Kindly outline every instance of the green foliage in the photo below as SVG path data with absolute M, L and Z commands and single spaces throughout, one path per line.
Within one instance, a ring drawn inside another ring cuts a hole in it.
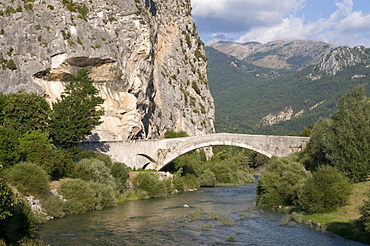
M 24 194 L 30 194 L 35 196 L 40 197 L 46 194 L 49 190 L 49 177 L 45 171 L 39 166 L 36 164 L 23 162 L 15 165 L 7 172 L 7 178 L 12 185 L 16 187 L 18 191 Z
M 188 137 L 188 134 L 184 131 L 175 132 L 174 130 L 166 130 L 166 132 L 164 134 L 165 138 L 175 138 L 184 137 Z
M 350 92 L 342 97 L 338 105 L 338 111 L 328 120 L 323 120 L 319 121 L 312 131 L 312 136 L 310 142 L 309 147 L 313 160 L 313 164 L 317 166 L 323 164 L 329 164 L 334 166 L 344 173 L 355 182 L 364 181 L 370 172 L 370 108 L 370 102 L 366 96 L 364 87 L 358 86 Z
M 18 12 L 11 6 L 7 6 L 6 11 L 5 9 L 5 13 L 8 17 L 9 16 L 12 14 Z
M 41 201 L 42 203 L 42 208 L 46 210 L 48 215 L 53 217 L 56 218 L 63 218 L 65 215 L 65 207 L 66 207 L 63 200 L 57 195 L 48 195 L 46 198 Z
M 53 163 L 47 162 L 49 161 L 47 157 L 52 151 L 53 145 L 50 140 L 48 132 L 42 132 L 39 128 L 38 130 L 34 130 L 30 132 L 25 133 L 19 140 L 19 151 L 22 155 L 21 160 L 33 163 L 38 164 L 50 175 L 53 171 Z
M 0 166 L 5 168 L 10 166 L 13 165 L 18 162 L 21 156 L 19 152 L 18 146 L 19 144 L 18 134 L 13 128 L 5 127 L 0 127 Z
M 72 177 L 86 181 L 93 181 L 101 184 L 105 184 L 111 186 L 111 187 L 115 187 L 115 180 L 113 176 L 111 175 L 110 170 L 103 162 L 97 159 L 83 159 L 76 164 L 74 169 L 72 173 Z
M 33 238 L 35 233 L 37 229 L 37 221 L 35 217 L 27 200 L 22 200 L 13 205 L 11 212 L 12 216 L 9 216 L 3 220 L 0 221 L 0 238 L 3 238 L 7 244 L 12 245 L 18 245 L 18 242 L 24 238 Z
M 201 91 L 199 87 L 198 86 L 196 81 L 193 81 L 192 83 L 192 87 L 197 94 L 200 95 L 201 95 Z
M 165 183 L 163 181 L 159 180 L 157 176 L 153 173 L 148 173 L 144 172 L 146 173 L 139 173 L 133 180 L 134 187 L 137 189 L 145 191 L 148 195 L 150 197 L 163 197 L 167 195 L 167 191 Z
M 283 158 L 275 158 L 268 164 L 266 169 L 259 178 L 256 188 L 256 195 L 257 193 L 256 201 L 258 206 L 271 206 L 275 207 L 283 205 L 291 205 L 298 202 L 299 192 L 301 188 L 309 177 L 309 173 L 305 170 L 304 166 L 300 163 L 296 154 L 291 155 Z
M 334 114 L 340 97 L 349 90 L 353 89 L 355 85 L 362 84 L 367 88 L 369 94 L 370 84 L 367 83 L 367 79 L 370 75 L 370 71 L 366 68 L 366 63 L 361 63 L 357 65 L 345 68 L 334 76 L 329 76 L 324 73 L 313 72 L 313 67 L 308 67 L 295 73 L 277 70 L 272 70 L 255 66 L 249 63 L 224 54 L 210 47 L 205 47 L 208 60 L 208 76 L 210 89 L 217 106 L 215 125 L 217 132 L 229 132 L 282 135 L 292 133 L 297 134 L 320 119 Z M 271 126 L 261 124 L 263 117 L 271 113 L 275 114 L 290 106 L 294 109 L 293 116 L 301 110 L 305 111 L 303 115 Z M 363 78 L 351 79 L 356 73 L 368 76 Z M 310 75 L 315 76 L 321 79 L 312 80 Z M 230 66 L 232 62 L 237 66 Z
M 351 192 L 351 184 L 348 178 L 342 173 L 337 169 L 331 166 L 322 166 L 317 169 L 317 171 L 313 172 L 313 176 L 309 178 L 302 188 L 299 201 L 300 205 L 304 208 L 311 213 L 320 213 L 333 211 L 342 206 L 346 205 L 349 199 Z
M 92 79 L 88 76 L 89 72 L 85 69 L 78 70 L 78 71 L 76 76 L 71 75 L 70 81 L 62 95 L 60 100 L 53 104 L 53 111 L 50 118 L 51 118 L 49 125 L 51 132 L 52 139 L 58 143 L 65 147 L 70 147 L 75 145 L 83 140 L 85 136 L 89 135 L 94 127 L 102 123 L 99 118 L 104 114 L 104 112 L 100 105 L 105 101 L 102 98 L 98 96 L 98 89 L 94 87 Z
M 16 70 L 17 68 L 16 64 L 13 59 L 9 59 L 6 64 L 6 68 L 12 70 Z
M 58 190 L 58 192 L 62 195 L 64 199 L 67 199 L 66 209 L 69 214 L 76 214 L 83 213 L 87 210 L 100 210 L 106 207 L 111 207 L 116 205 L 116 194 L 114 189 L 112 186 L 104 184 L 91 181 L 85 181 L 81 179 L 71 179 L 63 182 Z
M 370 194 L 368 191 L 368 199 L 361 208 L 360 210 L 362 215 L 361 220 L 360 218 L 362 224 L 364 228 L 367 233 L 370 233 Z
M 217 183 L 217 179 L 215 174 L 209 169 L 211 168 L 206 168 L 199 176 L 199 178 L 200 186 L 205 187 L 215 187 Z
M 29 4 L 25 4 L 24 7 L 26 10 L 33 11 L 33 4 L 31 3 L 27 3 Z
M 14 199 L 13 194 L 9 187 L 4 183 L 3 179 L 0 178 L 0 222 L 9 216 L 12 216 L 11 211 L 11 209 L 14 204 Z
M 165 170 L 174 172 L 176 173 L 175 178 L 181 173 L 182 176 L 179 182 L 182 182 L 184 187 L 188 189 L 196 188 L 199 186 L 203 186 L 212 187 L 223 184 L 236 185 L 240 185 L 253 182 L 254 179 L 252 171 L 247 162 L 250 158 L 243 154 L 247 153 L 240 150 L 240 153 L 231 154 L 224 150 L 217 152 L 211 160 L 206 160 L 205 152 L 203 150 L 199 151 L 193 151 L 178 158 L 166 167 Z
M 127 178 L 128 179 L 130 171 L 130 167 L 129 169 L 124 163 L 115 162 L 111 168 L 111 173 L 115 180 L 117 185 L 117 188 L 122 192 L 125 186 Z
M 45 242 L 41 239 L 37 239 L 29 238 L 26 237 L 24 238 L 23 239 L 19 241 L 19 246 L 49 246 L 49 244 Z
M 15 94 L 11 94 L 7 96 L 7 101 L 6 105 L 3 109 L 3 114 L 5 115 L 4 122 L 5 126 L 14 128 L 19 134 L 23 134 L 29 131 L 35 130 L 39 129 L 45 131 L 47 127 L 48 118 L 51 110 L 49 105 L 45 99 L 35 94 L 17 93 Z

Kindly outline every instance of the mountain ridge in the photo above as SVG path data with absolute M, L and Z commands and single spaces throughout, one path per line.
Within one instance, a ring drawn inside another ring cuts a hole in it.
M 216 131 L 267 134 L 297 134 L 305 129 L 309 125 L 313 124 L 321 117 L 328 117 L 335 112 L 338 101 L 341 96 L 357 85 L 363 85 L 369 91 L 368 79 L 370 75 L 370 49 L 361 46 L 352 48 L 346 47 L 331 47 L 329 52 L 321 56 L 321 60 L 315 64 L 308 65 L 293 72 L 285 73 L 281 70 L 255 66 L 244 59 L 240 60 L 233 56 L 221 52 L 207 45 L 206 49 L 209 65 L 208 74 L 211 92 L 214 97 L 216 108 Z

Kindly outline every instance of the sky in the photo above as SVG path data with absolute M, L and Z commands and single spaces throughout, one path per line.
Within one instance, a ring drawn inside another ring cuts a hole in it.
M 347 46 L 352 47 L 362 45 L 370 48 L 370 0 L 191 0 L 192 4 L 192 15 L 199 34 L 202 40 L 205 44 L 210 44 L 220 40 L 229 41 L 233 41 L 241 43 L 250 42 L 256 42 L 265 43 L 276 40 L 283 39 L 296 40 L 300 39 L 307 40 L 322 41 L 337 46 Z

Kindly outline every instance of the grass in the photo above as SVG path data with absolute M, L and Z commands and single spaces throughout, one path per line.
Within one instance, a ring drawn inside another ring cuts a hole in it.
M 350 198 L 350 202 L 345 206 L 335 211 L 327 213 L 320 213 L 310 214 L 304 215 L 304 220 L 309 220 L 316 224 L 319 224 L 326 227 L 327 230 L 351 240 L 363 242 L 369 244 L 370 242 L 370 235 L 364 232 L 361 225 L 358 220 L 361 217 L 360 210 L 364 203 L 364 201 L 368 199 L 367 194 L 370 190 L 370 181 L 365 182 L 357 183 L 353 185 L 353 192 Z

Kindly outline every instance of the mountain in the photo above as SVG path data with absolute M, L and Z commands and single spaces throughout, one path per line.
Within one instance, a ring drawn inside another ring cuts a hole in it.
M 61 95 L 70 75 L 82 68 L 88 69 L 101 95 L 105 100 L 104 104 L 105 114 L 102 118 L 103 122 L 95 132 L 100 139 L 116 138 L 125 140 L 140 136 L 144 138 L 157 138 L 162 136 L 167 129 L 178 131 L 186 131 L 188 135 L 199 135 L 214 132 L 214 103 L 208 87 L 206 70 L 207 64 L 203 46 L 191 17 L 191 6 L 188 0 L 173 1 L 169 0 L 126 0 L 122 1 L 108 0 L 100 0 L 88 1 L 84 0 L 66 1 L 45 0 L 41 2 L 15 0 L 5 0 L 0 3 L 0 39 L 2 44 L 0 48 L 0 92 L 7 93 L 22 91 L 43 95 L 49 102 L 53 102 Z
M 313 124 L 321 117 L 328 117 L 335 112 L 339 98 L 357 85 L 364 85 L 368 92 L 370 92 L 368 81 L 370 74 L 370 49 L 360 46 L 355 48 L 343 47 L 332 47 L 330 51 L 321 57 L 320 61 L 316 64 L 310 65 L 290 73 L 282 73 L 278 70 L 255 66 L 249 62 L 221 52 L 211 47 L 206 47 L 206 53 L 208 58 L 209 68 L 208 75 L 211 91 L 214 97 L 216 108 L 216 132 L 234 132 L 268 134 L 296 134 L 302 131 L 309 125 Z
M 242 60 L 257 66 L 267 68 L 280 70 L 280 72 L 294 72 L 310 65 L 316 64 L 335 46 L 322 42 L 317 42 L 309 40 L 276 40 L 278 41 L 273 41 L 263 44 L 256 42 L 250 42 L 242 44 L 231 42 L 220 41 L 210 45 L 209 46 L 221 52 L 235 57 L 240 60 Z

